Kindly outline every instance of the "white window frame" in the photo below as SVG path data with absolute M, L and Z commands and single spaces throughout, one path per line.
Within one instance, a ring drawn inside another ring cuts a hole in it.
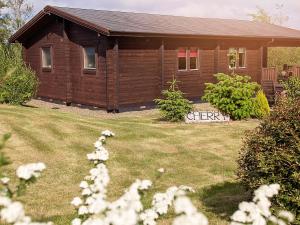
M 245 47 L 241 47 L 243 48 L 238 48 L 238 68 L 245 69 L 247 66 L 246 67 L 247 63 L 247 51 Z M 244 66 L 240 67 L 239 64 L 239 51 L 240 49 L 244 49 L 244 58 L 245 56 L 244 61 Z
M 41 65 L 42 69 L 47 69 L 52 70 L 53 66 L 53 59 L 52 54 L 53 56 L 53 51 L 51 46 L 42 46 L 41 49 Z M 49 50 L 50 54 L 50 66 L 46 65 L 45 64 L 46 60 L 45 55 L 45 49 L 49 49 L 50 51 Z
M 96 47 L 92 46 L 84 46 L 82 47 L 83 57 L 83 69 L 86 70 L 96 70 L 97 68 L 96 52 Z M 93 48 L 94 50 L 94 51 L 95 67 L 87 67 L 88 63 L 86 60 L 87 60 L 87 56 L 86 51 L 87 48 Z
M 180 71 L 188 71 L 188 48 L 178 48 L 176 58 L 177 56 L 177 70 Z M 179 58 L 184 58 L 182 57 L 178 57 L 178 52 L 179 54 L 180 49 L 184 49 L 185 51 L 186 57 L 185 55 L 186 61 L 186 68 L 184 69 L 179 69 Z
M 244 47 L 230 47 L 228 50 L 228 65 L 229 69 L 243 69 L 247 68 L 247 49 Z M 236 60 L 235 67 L 231 67 L 230 64 L 229 58 L 230 50 L 233 49 L 236 51 Z M 244 53 L 245 57 L 244 62 L 244 66 L 240 67 L 239 64 L 239 53 L 240 49 L 244 49 Z
M 199 48 L 194 48 L 193 47 L 189 49 L 189 69 L 192 71 L 198 71 L 200 68 L 200 61 L 199 52 Z M 191 59 L 190 55 L 190 51 L 192 50 L 195 49 L 197 51 L 196 60 L 196 69 L 191 69 L 190 66 L 191 66 L 190 59 Z

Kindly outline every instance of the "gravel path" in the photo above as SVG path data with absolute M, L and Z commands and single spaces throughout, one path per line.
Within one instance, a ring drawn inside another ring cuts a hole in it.
M 132 116 L 139 117 L 143 117 L 148 115 L 152 115 L 158 113 L 158 109 L 144 109 L 142 110 L 137 107 L 133 108 L 129 108 L 124 111 L 120 113 L 107 113 L 107 111 L 103 109 L 100 109 L 96 107 L 78 106 L 77 105 L 67 106 L 65 104 L 56 102 L 45 101 L 45 100 L 34 99 L 27 103 L 28 106 L 38 107 L 39 108 L 44 108 L 53 110 L 57 110 L 63 112 L 74 113 L 80 115 L 98 117 L 105 118 L 109 118 L 132 117 Z M 194 105 L 195 109 L 200 110 L 214 110 L 209 104 L 205 103 L 198 103 Z
M 82 106 L 78 105 L 66 106 L 65 104 L 57 102 L 53 102 L 42 100 L 36 99 L 32 99 L 31 101 L 26 104 L 26 105 L 34 107 L 43 108 L 60 111 L 63 112 L 74 113 L 80 115 L 97 117 L 106 118 L 114 118 L 134 116 L 143 116 L 156 113 L 159 111 L 156 109 L 148 109 L 140 110 L 136 107 L 137 108 L 131 108 L 126 111 L 119 113 L 107 113 L 106 109 L 101 109 L 96 107 Z

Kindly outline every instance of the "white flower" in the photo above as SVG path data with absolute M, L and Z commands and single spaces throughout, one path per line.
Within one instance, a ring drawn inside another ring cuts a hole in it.
M 83 188 L 82 195 L 84 196 L 88 196 L 92 194 L 92 192 L 90 188 L 85 188 L 84 190 Z
M 237 222 L 246 223 L 249 219 L 247 218 L 247 214 L 243 211 L 238 210 L 238 211 L 235 212 L 231 217 L 231 219 Z
M 88 208 L 85 206 L 80 206 L 78 210 L 78 215 L 84 215 L 89 213 Z
M 11 199 L 5 196 L 0 196 L 0 206 L 2 206 L 6 207 L 11 204 L 12 200 L 11 202 Z
M 9 183 L 10 179 L 6 177 L 4 177 L 0 179 L 1 183 L 5 185 L 7 185 Z
M 107 225 L 107 223 L 105 223 L 102 219 L 98 218 L 90 218 L 88 219 L 81 224 L 84 225 Z
M 140 215 L 140 220 L 144 222 L 142 223 L 145 225 L 156 225 L 156 221 L 154 220 L 158 219 L 159 215 L 152 209 L 148 209 L 146 210 L 142 213 Z
M 80 184 L 80 188 L 83 189 L 85 189 L 89 187 L 89 185 L 86 181 L 82 181 Z
M 101 135 L 107 137 L 112 137 L 116 135 L 112 132 L 108 130 L 104 130 L 106 131 L 102 131 Z
M 94 143 L 94 147 L 97 148 L 101 148 L 102 146 L 102 141 L 98 140 Z
M 193 193 L 195 193 L 195 191 L 192 187 L 184 185 L 180 185 L 179 188 L 181 190 Z
M 172 224 L 173 225 L 208 225 L 208 221 L 206 217 L 202 214 L 200 213 L 196 213 L 192 215 L 183 215 L 176 217 Z
M 139 190 L 147 190 L 152 186 L 152 182 L 149 180 L 142 180 L 140 185 Z
M 102 212 L 107 208 L 107 204 L 102 198 L 98 198 L 91 202 L 91 203 L 88 207 L 89 213 L 92 214 L 97 214 Z
M 157 171 L 161 173 L 165 173 L 165 169 L 163 168 L 159 168 Z
M 109 158 L 109 152 L 103 147 L 100 148 L 93 152 L 89 154 L 87 154 L 87 156 L 88 160 L 93 161 L 107 161 Z
M 194 206 L 189 198 L 184 196 L 180 196 L 182 197 L 177 198 L 174 203 L 175 211 L 175 213 L 179 214 L 184 213 L 188 215 L 190 215 L 197 212 L 197 210 Z
M 24 209 L 22 204 L 19 202 L 14 202 L 3 208 L 0 212 L 0 217 L 5 221 L 8 223 L 13 223 L 17 222 L 23 218 L 25 217 Z
M 76 197 L 72 200 L 71 204 L 76 207 L 78 207 L 83 204 L 83 202 L 81 198 L 77 197 Z
M 100 136 L 98 140 L 102 142 L 103 144 L 105 142 L 106 138 L 105 136 Z
M 71 224 L 74 225 L 81 225 L 81 219 L 77 218 L 76 218 L 72 220 Z
M 291 213 L 287 211 L 279 211 L 278 216 L 279 217 L 285 219 L 289 222 L 293 222 L 295 218 L 295 216 Z
M 43 163 L 32 163 L 30 164 L 22 165 L 18 168 L 16 172 L 17 176 L 21 179 L 28 180 L 32 178 L 33 177 L 39 177 L 41 172 L 46 168 L 45 164 Z

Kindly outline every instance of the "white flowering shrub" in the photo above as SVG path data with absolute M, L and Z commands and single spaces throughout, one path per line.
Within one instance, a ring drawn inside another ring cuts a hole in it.
M 151 188 L 152 184 L 151 180 L 141 180 L 137 179 L 124 193 L 119 199 L 111 202 L 107 200 L 107 189 L 110 179 L 108 171 L 105 163 L 109 158 L 109 153 L 105 147 L 106 139 L 115 135 L 110 131 L 106 130 L 101 133 L 101 137 L 94 143 L 95 150 L 91 154 L 87 154 L 87 158 L 95 165 L 80 184 L 81 196 L 73 199 L 71 203 L 76 209 L 77 214 L 77 218 L 73 219 L 71 225 L 156 225 L 159 217 L 166 215 L 172 206 L 176 215 L 171 225 L 208 225 L 209 223 L 205 215 L 198 211 L 186 194 L 189 192 L 195 192 L 193 188 L 183 185 L 170 187 L 165 192 L 154 194 L 150 208 L 144 208 L 142 201 L 143 193 Z M 32 222 L 31 218 L 26 215 L 22 203 L 13 200 L 14 197 L 20 195 L 30 183 L 35 181 L 46 167 L 44 163 L 31 163 L 33 164 L 22 165 L 17 169 L 16 174 L 19 179 L 19 183 L 14 189 L 10 185 L 10 179 L 7 177 L 0 177 L 0 224 L 27 225 L 52 225 L 52 222 L 44 223 L 40 223 Z M 239 208 L 231 217 L 231 225 L 241 225 L 245 224 L 260 225 L 286 225 L 291 224 L 294 220 L 294 215 L 286 211 L 280 211 L 276 214 L 271 211 L 271 198 L 279 193 L 280 186 L 276 184 L 262 186 L 254 192 L 254 197 L 252 202 L 244 202 L 240 203 Z M 167 171 L 163 167 L 157 170 L 160 176 Z
M 15 201 L 12 199 L 16 196 L 19 196 L 25 192 L 26 188 L 30 183 L 35 182 L 40 175 L 42 171 L 46 169 L 45 163 L 32 163 L 30 164 L 22 165 L 17 169 L 16 174 L 19 180 L 18 184 L 13 188 L 10 184 L 10 178 L 4 175 L 1 168 L 0 179 L 0 224 L 28 225 L 50 225 L 53 223 L 40 223 L 32 222 L 30 217 L 26 216 L 22 202 Z M 4 154 L 0 152 L 0 168 L 8 164 L 9 163 L 8 159 Z M 0 151 L 4 146 L 5 142 L 10 138 L 10 135 L 5 135 L 2 140 L 0 144 Z
M 271 205 L 270 199 L 279 193 L 280 187 L 278 184 L 273 184 L 269 185 L 264 185 L 257 189 L 254 193 L 254 197 L 252 202 L 243 202 L 239 204 L 239 209 L 231 217 L 232 221 L 231 225 L 250 224 L 258 225 L 273 224 L 284 225 L 292 223 L 294 220 L 294 215 L 289 212 L 285 211 L 279 211 L 277 216 L 273 214 L 270 209 Z
M 72 225 L 156 225 L 160 216 L 166 215 L 171 207 L 174 207 L 174 211 L 177 216 L 171 225 L 208 225 L 208 220 L 205 215 L 197 211 L 197 209 L 186 195 L 187 192 L 194 192 L 193 188 L 186 186 L 173 186 L 169 188 L 163 193 L 158 193 L 154 194 L 151 207 L 145 209 L 142 203 L 143 192 L 147 191 L 152 185 L 151 180 L 141 180 L 137 179 L 125 192 L 120 198 L 115 201 L 111 202 L 107 200 L 107 189 L 110 179 L 108 171 L 105 163 L 109 158 L 109 152 L 105 147 L 106 139 L 115 135 L 110 131 L 107 130 L 102 132 L 100 137 L 94 144 L 95 149 L 92 153 L 87 154 L 87 158 L 94 163 L 94 167 L 79 185 L 81 189 L 81 197 L 75 197 L 71 203 L 75 208 L 78 216 L 72 221 Z M 242 202 L 239 206 L 239 210 L 232 215 L 232 220 L 231 225 L 251 224 L 258 225 L 276 224 L 281 225 L 286 225 L 291 223 L 294 219 L 291 213 L 284 211 L 280 211 L 277 216 L 272 214 L 270 209 L 271 205 L 270 199 L 275 195 L 277 195 L 279 190 L 279 185 L 276 184 L 263 186 L 256 191 L 253 202 Z M 159 177 L 166 171 L 163 167 L 157 170 Z
M 137 179 L 125 192 L 120 198 L 110 203 L 107 199 L 107 189 L 110 179 L 107 167 L 106 167 L 105 163 L 109 158 L 109 153 L 105 147 L 106 139 L 115 136 L 113 132 L 107 130 L 102 132 L 100 137 L 94 144 L 95 150 L 91 153 L 87 155 L 88 160 L 94 163 L 94 167 L 79 185 L 82 190 L 81 193 L 81 197 L 75 197 L 71 203 L 77 210 L 78 217 L 72 221 L 72 225 L 89 225 L 93 224 L 102 225 L 135 225 L 137 224 L 152 225 L 156 224 L 156 220 L 162 215 L 167 214 L 168 210 L 172 205 L 177 196 L 184 196 L 186 191 L 193 191 L 193 189 L 187 186 L 171 187 L 164 193 L 158 193 L 153 196 L 152 207 L 145 210 L 141 200 L 142 193 L 147 190 L 152 186 L 152 182 L 149 180 L 141 180 Z M 161 174 L 165 172 L 165 169 L 161 168 L 157 170 Z

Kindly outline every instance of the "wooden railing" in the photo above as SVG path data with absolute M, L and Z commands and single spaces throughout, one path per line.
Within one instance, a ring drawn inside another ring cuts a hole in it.
M 264 81 L 272 81 L 276 83 L 277 83 L 278 75 L 278 71 L 275 67 L 271 67 L 269 68 L 262 68 L 262 75 L 261 80 Z M 288 76 L 295 76 L 300 78 L 300 66 L 291 66 L 293 67 L 288 67 L 290 68 L 286 71 Z
M 262 68 L 262 81 L 272 81 L 276 82 L 277 80 L 277 69 L 274 67 L 270 67 L 272 68 Z
M 300 66 L 294 66 L 292 69 L 293 76 L 295 76 L 300 77 Z

